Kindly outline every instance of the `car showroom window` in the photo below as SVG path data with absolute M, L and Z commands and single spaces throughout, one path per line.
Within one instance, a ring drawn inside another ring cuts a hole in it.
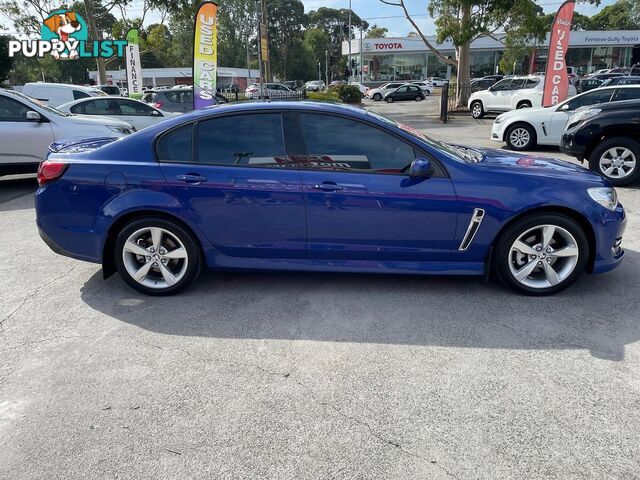
M 192 154 L 193 126 L 192 123 L 170 131 L 162 136 L 161 136 L 156 145 L 156 151 L 159 161 L 171 163 L 189 163 L 193 161 Z
M 307 148 L 309 168 L 324 170 L 348 171 L 368 173 L 401 173 L 415 158 L 415 153 L 412 146 L 397 138 L 380 130 L 360 122 L 337 116 L 329 115 L 303 113 L 301 116 L 303 133 Z
M 287 164 L 284 143 L 281 113 L 266 113 L 264 114 L 244 114 L 222 117 L 199 122 L 197 137 L 197 155 L 199 163 L 215 165 L 273 167 L 281 167 Z
M 8 122 L 27 121 L 26 116 L 27 112 L 30 111 L 28 107 L 17 101 L 1 96 L 0 97 L 0 121 Z

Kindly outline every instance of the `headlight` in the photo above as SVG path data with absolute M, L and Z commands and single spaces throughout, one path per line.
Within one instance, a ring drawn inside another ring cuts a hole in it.
M 575 113 L 568 119 L 566 130 L 568 130 L 572 128 L 578 124 L 587 120 L 597 115 L 601 112 L 601 109 L 594 108 L 590 108 Z
M 501 115 L 499 115 L 494 121 L 495 124 L 499 124 L 503 122 L 504 122 L 505 118 Z
M 602 187 L 595 187 L 587 190 L 590 197 L 596 202 L 602 206 L 610 210 L 615 210 L 618 204 L 617 194 L 614 188 Z

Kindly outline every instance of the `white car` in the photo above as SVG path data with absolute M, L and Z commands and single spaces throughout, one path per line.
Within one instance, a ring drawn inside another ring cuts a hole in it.
M 87 116 L 74 116 L 42 104 L 21 93 L 0 89 L 0 175 L 36 172 L 39 163 L 45 159 L 50 145 L 55 142 L 79 140 L 102 137 L 121 137 L 133 132 L 134 128 L 127 123 L 110 118 Z
M 107 98 L 87 98 L 67 103 L 57 107 L 61 111 L 77 115 L 88 115 L 110 117 L 129 123 L 137 129 L 135 130 L 140 130 L 157 123 L 167 118 L 182 114 L 178 112 L 169 112 L 163 111 L 153 106 L 138 100 L 119 97 L 109 97 Z
M 391 82 L 382 85 L 376 88 L 368 90 L 367 97 L 375 101 L 381 101 L 387 92 L 393 91 L 403 85 L 404 85 L 404 82 Z
M 324 81 L 320 80 L 315 80 L 313 81 L 309 81 L 303 86 L 304 90 L 317 92 L 324 91 L 326 87 Z
M 99 96 L 108 96 L 103 91 L 97 88 L 66 84 L 38 82 L 31 82 L 24 85 L 22 93 L 34 98 L 40 102 L 53 107 L 78 99 Z
M 293 98 L 297 96 L 298 93 L 283 85 L 276 83 L 263 83 L 261 92 L 260 84 L 252 84 L 248 86 L 245 92 L 246 99 L 254 99 L 267 98 Z
M 472 94 L 468 101 L 468 106 L 471 112 L 473 118 L 479 119 L 484 117 L 487 112 L 504 112 L 516 109 L 538 107 L 542 107 L 542 102 L 544 83 L 544 76 L 538 75 L 529 75 L 527 76 L 519 76 L 506 78 L 498 82 L 486 90 L 477 91 Z M 573 85 L 569 85 L 569 97 L 576 95 L 576 90 Z
M 429 77 L 426 82 L 430 82 L 433 86 L 438 87 L 443 87 L 447 80 L 440 77 Z
M 432 94 L 434 88 L 434 84 L 428 81 L 411 81 L 413 82 L 409 82 L 409 83 L 420 87 L 424 94 L 428 96 Z
M 625 85 L 599 88 L 577 95 L 553 107 L 539 108 L 534 108 L 523 110 L 515 110 L 499 115 L 495 120 L 492 128 L 491 139 L 497 142 L 505 142 L 510 149 L 519 151 L 529 150 L 537 145 L 559 146 L 566 126 L 570 117 L 577 109 L 607 102 L 635 99 L 640 99 L 640 85 Z
M 358 82 L 352 82 L 348 85 L 355 86 L 360 90 L 362 98 L 364 98 L 367 94 L 369 90 L 369 87 L 367 87 L 364 85 Z

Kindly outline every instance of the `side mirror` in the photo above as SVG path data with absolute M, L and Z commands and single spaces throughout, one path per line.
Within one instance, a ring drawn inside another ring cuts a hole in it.
M 29 121 L 39 122 L 43 120 L 41 116 L 38 112 L 34 111 L 28 111 L 26 114 L 26 120 Z
M 570 105 L 569 103 L 565 103 L 559 110 L 564 112 L 568 112 L 570 109 Z
M 432 164 L 430 160 L 425 158 L 418 158 L 412 162 L 409 169 L 409 176 L 419 178 L 428 178 L 434 174 L 434 169 Z
M 153 110 L 151 114 L 153 116 L 162 116 L 162 115 L 159 111 L 155 110 Z

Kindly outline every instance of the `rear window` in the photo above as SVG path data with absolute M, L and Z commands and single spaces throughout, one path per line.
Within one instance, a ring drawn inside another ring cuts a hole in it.
M 159 161 L 173 163 L 188 163 L 192 162 L 192 141 L 193 123 L 170 131 L 163 135 L 158 141 L 156 145 L 156 151 Z

